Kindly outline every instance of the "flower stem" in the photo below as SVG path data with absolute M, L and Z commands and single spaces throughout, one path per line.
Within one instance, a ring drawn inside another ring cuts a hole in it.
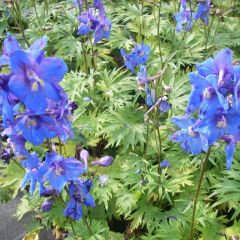
M 99 240 L 96 236 L 95 237 L 91 228 L 89 224 L 85 218 L 84 216 L 83 219 L 83 220 L 85 224 L 86 225 L 90 235 L 93 236 L 94 236 L 95 239 L 98 240 Z
M 191 224 L 191 228 L 189 240 L 193 240 L 194 229 L 195 221 L 196 208 L 198 200 L 199 194 L 200 194 L 200 190 L 203 178 L 204 172 L 206 166 L 210 155 L 211 150 L 210 146 L 209 148 L 202 163 L 201 169 L 200 176 L 198 183 L 196 194 L 194 201 L 192 217 Z
M 70 223 L 71 227 L 74 237 L 75 240 L 77 240 L 78 239 L 77 234 L 74 227 L 73 222 L 71 219 Z
M 24 29 L 21 13 L 20 7 L 17 1 L 14 1 L 13 4 L 13 11 L 15 16 L 14 17 L 15 22 L 19 29 L 20 29 L 22 36 L 28 47 L 30 47 L 30 43 L 29 43 L 24 31 Z
M 207 47 L 208 43 L 210 34 L 210 32 L 213 22 L 213 18 L 214 20 L 213 16 L 210 24 L 210 25 L 208 29 L 208 30 L 206 35 L 206 26 L 205 29 L 205 34 L 206 40 L 204 50 L 204 59 L 206 56 Z
M 159 6 L 158 9 L 158 21 L 157 25 L 158 37 L 157 35 L 158 41 L 159 55 L 160 55 L 161 65 L 163 64 L 163 60 L 162 55 L 161 46 L 160 31 L 160 27 L 161 11 L 162 1 L 160 0 Z

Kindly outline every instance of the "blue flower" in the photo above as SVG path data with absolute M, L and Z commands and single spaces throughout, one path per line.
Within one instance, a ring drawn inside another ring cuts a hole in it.
M 189 100 L 187 108 L 187 112 L 189 113 L 194 111 L 199 108 L 199 115 L 201 118 L 210 116 L 214 114 L 219 111 L 227 110 L 229 108 L 229 104 L 228 103 L 225 99 L 223 95 L 219 92 L 218 87 L 218 81 L 216 77 L 217 76 L 212 75 L 206 76 L 206 78 L 201 76 L 201 75 L 193 72 L 189 74 L 189 80 L 193 87 L 189 97 Z
M 176 32 L 180 32 L 186 30 L 186 31 L 190 31 L 192 28 L 194 21 L 193 23 L 193 18 L 194 20 L 196 14 L 192 12 L 191 11 L 191 10 L 181 5 L 179 12 L 174 15 L 175 20 L 177 23 L 176 28 Z
M 226 134 L 231 135 L 236 135 L 240 134 L 240 113 L 235 111 L 236 110 L 232 109 L 227 113 L 217 113 L 217 114 L 210 117 L 204 119 L 200 122 L 196 128 L 196 132 L 197 131 L 203 134 L 207 137 L 209 145 L 213 144 Z
M 98 43 L 98 42 L 104 38 L 109 39 L 110 35 L 111 25 L 110 19 L 105 16 L 104 16 L 102 17 L 101 17 L 99 22 L 97 26 L 96 27 L 94 34 L 94 44 Z
M 237 136 L 238 137 L 231 135 L 226 135 L 221 138 L 227 143 L 225 147 L 226 159 L 226 166 L 228 170 L 230 169 L 232 164 L 235 150 L 237 142 L 239 141 L 239 137 Z
M 68 138 L 72 138 L 73 137 L 72 126 L 72 115 L 71 110 L 72 112 L 72 107 L 70 103 L 66 97 L 61 97 L 64 99 L 61 101 L 57 102 L 51 101 L 53 100 L 48 101 L 48 106 L 46 111 L 49 116 L 50 117 L 54 120 L 55 128 L 54 127 L 57 136 L 59 137 L 62 142 L 66 142 Z
M 106 187 L 108 183 L 109 179 L 109 176 L 105 175 L 100 175 L 98 179 L 99 181 L 99 186 L 102 187 Z
M 199 1 L 198 8 L 195 18 L 196 20 L 198 19 L 202 19 L 204 21 L 205 25 L 208 25 L 208 22 L 209 14 L 211 6 L 210 7 L 211 1 L 209 0 L 204 0 L 200 2 Z
M 93 15 L 92 9 L 88 9 L 90 10 L 83 12 L 79 17 L 78 15 L 78 19 L 80 23 L 80 24 L 78 28 L 78 35 L 87 35 L 89 33 L 94 31 L 98 25 L 99 23 L 98 19 Z
M 41 206 L 41 210 L 44 212 L 47 212 L 51 210 L 52 209 L 53 201 L 50 199 L 48 199 L 44 201 Z
M 147 67 L 143 65 L 141 67 L 140 65 L 140 70 L 137 75 L 137 79 L 138 83 L 140 86 L 143 85 L 147 84 L 149 82 L 147 76 Z
M 162 168 L 165 168 L 170 167 L 170 164 L 166 159 L 164 160 L 160 163 L 160 167 Z
M 47 107 L 47 99 L 51 99 L 58 102 L 61 98 L 59 94 L 59 86 L 57 86 L 58 82 L 61 81 L 64 75 L 67 71 L 67 67 L 63 60 L 56 58 L 45 58 L 41 55 L 35 59 L 32 54 L 20 50 L 15 52 L 10 56 L 11 66 L 11 70 L 13 74 L 9 81 L 8 87 L 10 92 L 16 96 L 19 100 L 25 104 L 28 109 L 36 113 L 41 113 L 45 111 Z
M 64 187 L 68 181 L 75 180 L 77 180 L 79 176 L 85 172 L 86 171 L 84 166 L 81 162 L 74 158 L 70 158 L 64 159 L 64 157 L 56 154 L 55 152 L 50 152 L 52 153 L 47 153 L 45 161 L 43 165 L 39 170 L 39 176 L 41 176 L 42 182 L 48 181 L 48 182 L 53 188 L 54 189 L 60 192 Z
M 0 113 L 2 116 L 3 125 L 5 128 L 12 124 L 14 120 L 14 106 L 18 103 L 18 99 L 13 95 L 9 92 L 8 85 L 11 74 L 6 75 L 2 74 L 0 74 Z
M 6 38 L 3 43 L 3 47 L 2 56 L 0 58 L 0 66 L 3 65 L 9 65 L 10 63 L 10 58 L 11 54 L 18 50 L 22 49 L 21 48 L 20 44 L 18 42 L 15 37 L 8 33 Z
M 159 111 L 164 113 L 169 111 L 169 110 L 171 107 L 169 103 L 167 101 L 167 97 L 163 97 L 160 102 L 159 105 Z
M 93 6 L 94 8 L 99 10 L 100 16 L 104 16 L 106 14 L 104 4 L 102 0 L 94 0 Z
M 151 50 L 149 46 L 142 44 L 141 45 L 137 44 L 136 44 L 134 48 L 128 55 L 124 49 L 119 50 L 121 51 L 121 54 L 124 59 L 125 65 L 133 72 L 135 72 L 135 68 L 139 65 L 146 65 Z
M 150 89 L 148 86 L 148 84 L 145 84 L 146 101 L 146 105 L 149 107 L 153 106 L 155 102 L 155 91 L 154 89 Z
M 103 157 L 98 160 L 91 162 L 91 165 L 95 165 L 99 166 L 106 167 L 110 166 L 113 162 L 113 157 L 109 156 L 105 156 Z
M 21 188 L 25 188 L 25 187 L 30 181 L 30 194 L 32 195 L 36 187 L 36 184 L 39 179 L 38 170 L 40 166 L 40 162 L 38 157 L 36 153 L 31 153 L 33 154 L 28 153 L 26 156 L 26 160 L 22 160 L 21 163 L 26 170 L 26 173 L 20 185 Z
M 57 133 L 56 125 L 54 120 L 49 116 L 44 114 L 42 115 L 34 115 L 28 114 L 26 113 L 19 117 L 16 121 L 14 129 L 16 133 L 20 133 L 26 140 L 36 145 L 42 144 L 45 139 L 51 139 L 55 137 L 56 137 Z
M 71 182 L 69 186 L 69 196 L 70 198 L 64 211 L 64 215 L 71 218 L 75 220 L 77 220 L 81 219 L 83 215 L 82 204 L 83 204 L 90 207 L 96 207 L 94 199 L 90 193 L 89 192 L 91 188 L 92 184 L 92 180 L 76 180 L 78 181 Z
M 205 152 L 208 148 L 208 142 L 206 136 L 197 131 L 196 128 L 198 126 L 199 122 L 194 118 L 192 118 L 188 116 L 184 116 L 180 117 L 176 117 L 172 118 L 172 122 L 180 128 L 182 129 L 174 133 L 171 137 L 172 141 L 176 142 L 180 142 L 182 147 L 184 151 L 189 152 L 195 155 L 200 153 L 204 150 Z
M 218 77 L 218 85 L 221 87 L 227 86 L 231 81 L 233 73 L 232 58 L 232 50 L 227 48 L 222 50 L 218 53 L 216 55 L 214 58 L 210 58 L 204 61 L 203 63 L 197 64 L 197 69 L 198 73 L 204 77 L 205 77 L 212 74 Z
M 0 58 L 0 66 L 3 65 L 10 65 L 10 58 L 11 56 L 15 51 L 22 50 L 22 49 L 19 43 L 16 38 L 12 35 L 8 33 L 7 32 L 7 37 L 4 41 L 3 46 L 3 54 Z M 33 57 L 37 58 L 43 49 L 46 47 L 47 43 L 47 38 L 48 37 L 44 36 L 36 41 L 25 51 L 31 53 Z
M 88 167 L 88 163 L 89 153 L 87 150 L 83 149 L 82 151 L 81 149 L 80 156 L 81 159 L 84 163 L 86 169 Z

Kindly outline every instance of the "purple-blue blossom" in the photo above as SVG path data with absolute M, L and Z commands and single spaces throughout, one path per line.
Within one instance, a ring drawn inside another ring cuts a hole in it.
M 211 0 L 203 0 L 198 3 L 198 7 L 197 12 L 195 16 L 195 20 L 200 19 L 204 21 L 205 25 L 208 25 L 209 19 L 208 21 L 209 17 L 209 13 L 211 8 Z
M 137 66 L 146 65 L 148 59 L 150 54 L 151 49 L 150 48 L 148 45 L 140 44 L 136 44 L 135 46 L 129 54 L 126 53 L 125 49 L 121 49 L 121 54 L 124 59 L 125 64 L 131 71 L 135 73 L 136 69 Z
M 52 153 L 47 153 L 46 158 L 43 164 L 39 170 L 39 176 L 41 177 L 41 181 L 43 182 L 47 181 L 53 189 L 60 192 L 64 187 L 67 183 L 69 181 L 77 180 L 79 176 L 83 174 L 86 171 L 84 166 L 81 162 L 74 158 L 66 158 L 66 160 L 63 156 L 59 155 L 55 152 L 50 152 Z
M 65 209 L 64 210 L 64 215 L 73 219 L 74 220 L 78 220 L 82 218 L 83 216 L 83 212 L 82 205 L 84 204 L 85 206 L 92 207 L 92 208 L 96 206 L 95 203 L 94 199 L 90 193 L 90 190 L 92 186 L 92 181 L 90 180 L 79 180 L 75 181 L 72 181 L 69 185 L 69 200 Z
M 91 165 L 95 165 L 99 166 L 106 167 L 110 166 L 113 162 L 113 157 L 109 156 L 105 156 L 101 158 L 98 160 L 94 160 L 96 161 L 91 162 Z
M 236 145 L 239 141 L 240 129 L 240 115 L 239 108 L 240 94 L 239 90 L 240 82 L 240 65 L 233 65 L 232 53 L 231 49 L 226 48 L 218 52 L 213 58 L 209 58 L 203 62 L 196 65 L 196 72 L 189 73 L 189 79 L 192 86 L 192 90 L 189 97 L 188 105 L 186 111 L 187 115 L 182 117 L 173 117 L 173 123 L 182 129 L 178 131 L 171 137 L 173 141 L 181 143 L 181 147 L 186 151 L 195 154 L 199 154 L 202 150 L 206 151 L 208 147 L 209 147 L 222 139 L 226 142 L 225 148 L 226 156 L 226 165 L 229 170 L 231 166 Z M 198 119 L 190 120 L 193 119 L 192 114 L 199 117 Z

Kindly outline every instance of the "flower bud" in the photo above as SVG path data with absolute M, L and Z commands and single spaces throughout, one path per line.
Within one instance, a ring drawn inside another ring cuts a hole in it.
M 104 167 L 106 167 L 110 166 L 113 162 L 113 157 L 109 156 L 105 156 L 103 157 L 98 160 L 92 162 L 91 165 L 96 165 Z
M 106 187 L 109 179 L 109 176 L 105 175 L 100 175 L 99 178 L 99 186 L 102 187 Z
M 162 168 L 165 168 L 170 167 L 170 164 L 167 160 L 163 160 L 160 164 L 161 169 Z
M 52 206 L 52 200 L 46 199 L 48 200 L 45 200 L 42 204 L 41 209 L 43 212 L 47 212 L 51 210 Z

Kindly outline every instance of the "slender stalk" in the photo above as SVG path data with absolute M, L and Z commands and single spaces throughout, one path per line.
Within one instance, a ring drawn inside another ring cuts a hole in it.
M 196 195 L 194 201 L 192 217 L 191 224 L 191 228 L 189 240 L 193 240 L 194 229 L 195 221 L 196 208 L 200 191 L 201 186 L 204 174 L 204 171 L 206 167 L 210 154 L 211 150 L 210 146 L 209 148 L 202 163 L 200 174 L 200 175 L 197 188 Z
M 141 39 L 142 37 L 142 42 L 144 39 L 144 37 L 142 29 L 143 31 L 143 16 L 144 4 L 144 0 L 142 0 L 141 3 L 141 10 L 140 25 L 140 33 L 139 31 L 140 35 Z
M 83 219 L 83 220 L 85 224 L 86 225 L 90 235 L 91 235 L 92 237 L 93 235 L 96 240 L 98 240 L 98 238 L 96 236 L 95 237 L 91 228 L 89 224 L 85 218 L 84 216 Z
M 74 227 L 73 222 L 71 219 L 70 223 L 72 231 L 74 236 L 73 236 L 75 240 L 77 240 L 78 239 L 77 234 Z
M 148 145 L 149 137 L 149 121 L 147 121 L 147 131 L 146 142 L 144 146 L 143 154 L 146 159 Z
M 14 1 L 13 8 L 14 16 L 15 14 L 16 18 L 14 17 L 15 22 L 18 27 L 20 30 L 24 40 L 26 43 L 28 47 L 30 47 L 30 43 L 29 43 L 27 38 L 25 34 L 23 25 L 21 13 L 19 5 L 17 1 Z
M 159 55 L 160 55 L 161 65 L 163 64 L 163 61 L 161 47 L 160 32 L 160 23 L 161 11 L 162 1 L 160 0 L 159 6 L 158 9 L 158 16 L 157 29 L 158 37 L 157 35 L 158 41 Z
M 60 154 L 61 156 L 63 152 L 62 149 L 62 143 L 59 137 L 58 136 L 59 149 Z
M 34 0 L 34 5 L 33 3 L 35 13 L 36 15 L 38 24 L 40 25 L 40 21 L 37 9 L 37 8 L 36 4 L 37 6 L 36 0 Z
M 21 169 L 25 171 L 25 168 L 15 159 L 13 159 L 13 160 Z
M 204 59 L 206 56 L 206 52 L 209 39 L 211 27 L 212 27 L 213 21 L 214 18 L 212 17 L 211 23 L 208 29 L 207 36 L 206 34 L 206 39 L 204 51 Z

